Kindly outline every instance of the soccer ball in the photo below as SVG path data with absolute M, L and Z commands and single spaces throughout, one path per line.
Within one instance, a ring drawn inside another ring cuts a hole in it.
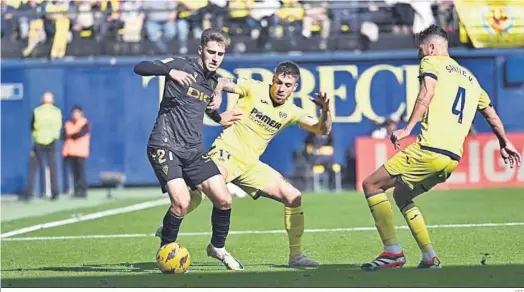
M 165 245 L 161 247 L 157 252 L 156 257 L 156 261 L 159 268 L 163 273 L 177 274 L 181 274 L 186 272 L 191 263 L 191 257 L 187 249 L 178 243 L 174 242 Z

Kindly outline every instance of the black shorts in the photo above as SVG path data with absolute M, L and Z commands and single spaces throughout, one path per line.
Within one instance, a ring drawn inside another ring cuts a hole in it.
M 197 185 L 214 176 L 221 174 L 215 163 L 210 159 L 206 152 L 201 150 L 193 149 L 185 151 L 174 152 L 166 149 L 148 146 L 147 151 L 148 158 L 151 164 L 159 182 L 163 193 L 167 193 L 166 186 L 168 181 L 179 178 L 183 178 L 188 186 L 193 189 L 195 189 Z

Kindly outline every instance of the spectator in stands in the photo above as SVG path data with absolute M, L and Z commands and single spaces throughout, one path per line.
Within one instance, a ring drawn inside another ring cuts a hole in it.
M 433 15 L 432 9 L 432 5 L 431 1 L 411 1 L 411 6 L 415 12 L 414 16 L 413 29 L 412 31 L 414 35 L 420 32 L 431 25 L 435 24 L 435 19 Z
M 250 15 L 252 18 L 256 20 L 259 26 L 252 31 L 251 34 L 252 38 L 258 39 L 258 43 L 259 47 L 263 47 L 268 51 L 271 47 L 269 40 L 270 36 L 270 28 L 275 26 L 278 22 L 276 18 L 276 14 L 277 10 L 281 8 L 281 2 L 277 0 L 266 0 L 264 1 L 257 1 L 255 4 L 255 8 L 251 10 Z
M 19 24 L 20 38 L 24 40 L 28 38 L 30 30 L 32 25 L 34 29 L 37 20 L 39 22 L 41 17 L 42 9 L 42 4 L 43 0 L 30 0 L 21 4 L 19 10 L 21 15 L 18 20 Z M 41 27 L 41 24 L 37 25 Z M 39 32 L 36 33 L 40 34 Z M 37 30 L 40 31 L 40 29 Z
M 72 28 L 75 38 L 83 36 L 82 31 L 90 31 L 90 36 L 92 35 L 94 27 L 95 21 L 94 12 L 92 4 L 93 0 L 82 0 L 80 1 L 74 2 L 75 8 L 76 13 L 74 15 L 73 26 Z
M 120 18 L 120 0 L 101 0 L 99 9 L 102 14 L 98 21 L 98 33 L 96 38 L 99 43 L 107 38 L 108 34 L 112 35 L 113 39 L 120 40 L 119 29 L 123 27 L 123 23 Z
M 212 27 L 224 27 L 224 20 L 228 12 L 228 0 L 209 0 L 209 1 L 206 7 L 201 10 L 205 13 L 203 29 L 206 29 Z
M 70 6 L 69 1 L 65 0 L 52 0 L 54 1 L 49 1 L 44 4 L 45 6 L 44 10 L 45 12 L 44 30 L 46 34 L 48 41 L 55 35 L 56 29 L 57 19 L 62 18 L 68 18 L 68 14 Z
M 246 30 L 250 31 L 252 38 L 254 39 L 258 38 L 258 30 L 259 24 L 257 20 L 251 16 L 251 12 L 255 7 L 255 0 L 230 0 L 228 4 L 229 14 L 230 19 L 228 20 L 231 22 L 239 23 L 242 28 Z
M 124 26 L 123 41 L 126 42 L 132 42 L 137 43 L 142 39 L 141 33 L 143 26 L 145 16 L 142 10 L 142 0 L 127 0 L 122 3 L 121 21 L 122 20 Z
M 437 11 L 438 15 L 439 25 L 444 29 L 449 32 L 453 30 L 453 8 L 454 10 L 453 0 L 436 0 L 438 5 Z
M 328 1 L 322 1 L 308 2 L 304 4 L 305 14 L 303 19 L 303 23 L 302 34 L 305 38 L 309 38 L 312 33 L 311 29 L 313 24 L 321 25 L 320 35 L 321 33 L 321 41 L 318 47 L 322 50 L 327 50 L 327 42 L 329 35 L 331 27 L 331 20 L 328 14 Z
M 187 43 L 188 26 L 180 22 L 174 23 L 177 17 L 176 4 L 174 1 L 145 1 L 141 7 L 146 11 L 147 15 L 145 27 L 148 39 L 155 44 L 160 51 L 160 53 L 167 53 L 167 47 L 166 42 L 171 41 L 178 34 L 178 39 L 182 47 Z M 179 30 L 177 33 L 177 27 L 178 26 Z
M 13 34 L 15 22 L 12 12 L 16 9 L 15 8 L 7 4 L 7 1 L 3 0 L 1 2 L 1 37 L 11 38 Z
M 191 28 L 193 39 L 199 39 L 203 30 L 203 23 L 204 17 L 206 13 L 206 8 L 209 2 L 208 0 L 177 0 L 179 11 L 178 18 L 189 24 Z
M 277 38 L 281 38 L 284 34 L 289 40 L 293 47 L 297 44 L 297 36 L 301 31 L 301 26 L 304 15 L 304 9 L 301 3 L 297 0 L 282 0 L 282 4 L 281 8 L 277 10 L 276 15 L 277 25 L 276 30 L 276 34 Z
M 414 20 L 414 10 L 410 4 L 411 0 L 386 0 L 384 1 L 393 7 L 393 16 L 394 20 L 393 33 L 397 34 L 401 33 L 407 35 L 412 33 L 412 29 Z
M 30 200 L 33 196 L 33 189 L 35 181 L 35 176 L 38 168 L 43 169 L 44 156 L 49 167 L 50 173 L 52 199 L 57 199 L 59 195 L 57 173 L 56 141 L 59 139 L 62 126 L 62 114 L 60 109 L 54 105 L 54 95 L 50 92 L 45 92 L 42 97 L 42 104 L 34 109 L 31 122 L 32 135 L 34 144 L 31 152 L 29 170 L 25 192 L 20 199 L 25 200 Z
M 67 121 L 64 126 L 64 136 L 65 140 L 63 145 L 62 154 L 64 160 L 66 164 L 73 176 L 73 183 L 74 189 L 73 194 L 73 198 L 87 198 L 87 185 L 85 169 L 85 160 L 89 157 L 90 143 L 90 126 L 89 122 L 85 117 L 82 108 L 76 104 L 72 109 L 71 114 L 71 120 Z

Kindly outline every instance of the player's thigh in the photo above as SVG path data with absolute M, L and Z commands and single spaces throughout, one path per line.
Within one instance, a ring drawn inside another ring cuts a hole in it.
M 151 165 L 160 184 L 163 193 L 168 193 L 172 204 L 185 205 L 189 203 L 189 198 L 190 198 L 186 183 L 183 177 L 183 173 L 181 163 L 177 156 L 173 154 L 170 150 L 159 148 L 148 147 L 147 154 Z
M 370 196 L 374 194 L 384 192 L 391 188 L 395 186 L 395 177 L 391 175 L 385 168 L 385 166 L 382 166 L 376 170 L 371 174 L 365 178 L 362 184 L 362 187 L 366 196 Z
M 222 176 L 218 167 L 207 155 L 203 155 L 184 168 L 184 174 L 191 188 L 197 188 L 203 192 L 213 203 L 217 208 L 230 208 L 232 199 L 227 187 L 223 176 Z
M 234 179 L 244 172 L 245 172 L 245 165 L 233 155 L 231 153 L 227 148 L 220 145 L 214 145 L 209 152 L 209 156 L 218 167 L 227 184 Z
M 262 196 L 271 198 L 281 202 L 285 202 L 285 195 L 289 198 L 293 195 L 300 195 L 300 192 L 291 185 L 285 181 L 281 174 L 268 165 L 260 161 L 249 168 L 232 182 L 234 183 L 248 194 L 254 199 L 257 199 Z
M 439 183 L 445 182 L 458 165 L 458 162 L 447 156 L 442 154 L 420 149 L 419 145 L 413 144 L 397 155 L 397 159 L 386 165 L 385 166 L 389 173 L 397 178 L 397 184 L 401 184 L 418 194 L 429 190 Z

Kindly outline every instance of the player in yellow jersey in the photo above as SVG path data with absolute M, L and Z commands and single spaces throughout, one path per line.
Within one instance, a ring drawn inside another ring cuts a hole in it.
M 394 187 L 393 196 L 424 256 L 417 268 L 442 268 L 441 263 L 432 247 L 429 235 L 422 216 L 412 199 L 447 179 L 456 168 L 463 152 L 463 144 L 472 124 L 476 111 L 480 111 L 487 121 L 498 138 L 502 157 L 512 167 L 520 165 L 521 157 L 505 134 L 503 124 L 491 105 L 489 97 L 472 74 L 449 56 L 447 34 L 439 27 L 432 25 L 418 35 L 419 49 L 421 87 L 413 111 L 405 128 L 395 131 L 390 138 L 397 150 L 400 141 L 409 135 L 417 122 L 422 119 L 422 129 L 417 141 L 395 155 L 382 166 L 364 180 L 363 187 L 375 224 L 384 246 L 384 251 L 374 260 L 361 266 L 362 270 L 371 270 L 402 267 L 406 261 L 404 254 L 397 240 L 393 220 L 392 207 L 384 191 Z
M 301 238 L 304 231 L 304 213 L 302 207 L 301 192 L 285 180 L 280 173 L 268 165 L 259 160 L 271 140 L 285 128 L 295 124 L 311 132 L 327 135 L 331 130 L 332 121 L 329 109 L 329 101 L 325 93 L 318 93 L 318 99 L 312 99 L 322 112 L 319 119 L 310 116 L 301 108 L 295 105 L 290 97 L 297 87 L 300 75 L 299 67 L 294 62 L 286 61 L 278 65 L 271 84 L 250 80 L 234 83 L 229 79 L 220 79 L 218 87 L 227 92 L 239 94 L 239 99 L 233 110 L 241 111 L 244 115 L 242 120 L 224 129 L 214 142 L 210 150 L 209 155 L 218 166 L 226 181 L 234 183 L 255 199 L 263 196 L 284 203 L 285 228 L 289 238 L 290 257 L 288 262 L 288 266 L 317 266 L 321 263 L 310 259 L 302 253 Z

